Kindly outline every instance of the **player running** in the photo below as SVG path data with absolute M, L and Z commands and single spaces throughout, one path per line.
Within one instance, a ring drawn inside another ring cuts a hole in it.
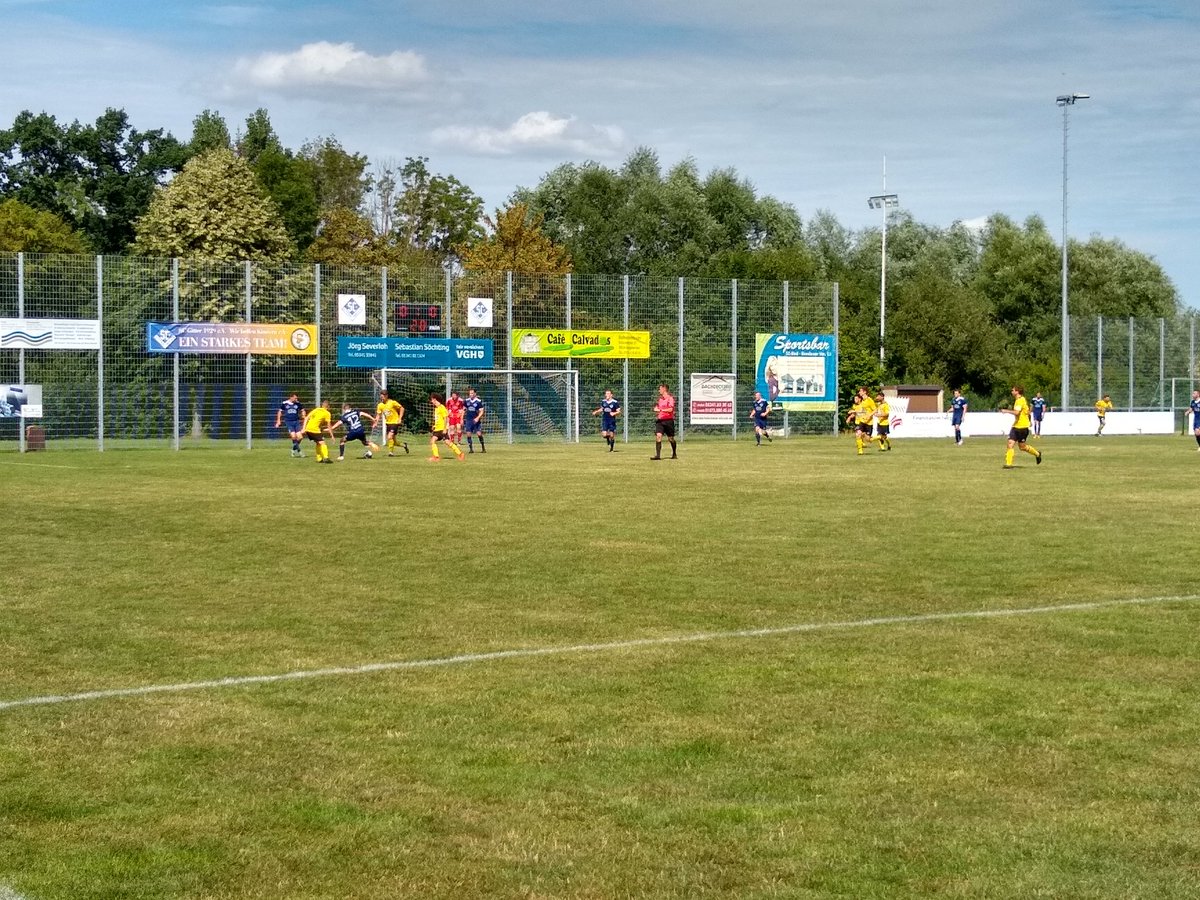
M 620 402 L 615 399 L 611 390 L 606 390 L 599 407 L 591 412 L 593 416 L 601 415 L 601 433 L 608 445 L 610 452 L 615 452 L 615 438 L 616 420 L 621 411 Z
M 384 424 L 386 442 L 388 449 L 388 457 L 394 457 L 397 440 L 397 434 L 401 426 L 406 409 L 397 401 L 391 398 L 387 390 L 383 388 L 380 392 L 380 399 L 376 407 L 378 416 L 376 418 L 382 417 Z M 408 443 L 401 441 L 405 455 L 409 453 Z
M 857 454 L 862 456 L 865 452 L 865 445 L 871 442 L 872 436 L 872 424 L 876 408 L 875 401 L 872 400 L 866 387 L 859 387 L 857 394 L 857 401 L 852 410 L 854 419 Z
M 469 452 L 474 453 L 473 439 L 478 438 L 481 453 L 486 453 L 483 431 L 483 423 L 485 416 L 486 406 L 482 398 L 478 396 L 474 388 L 468 388 L 468 397 L 463 400 L 466 437 Z
M 668 438 L 672 450 L 671 459 L 677 459 L 677 450 L 675 422 L 675 415 L 676 403 L 675 399 L 669 392 L 665 384 L 658 385 L 659 397 L 654 407 L 656 440 L 655 455 L 650 459 L 656 461 L 661 459 L 661 448 L 664 435 Z
M 299 400 L 297 393 L 293 393 L 282 402 L 277 410 L 275 425 L 276 430 L 285 424 L 292 443 L 292 449 L 291 454 L 293 458 L 302 457 L 301 442 L 304 438 L 304 427 L 303 423 L 307 413 L 303 405 Z
M 340 440 L 338 461 L 343 461 L 344 457 L 346 444 L 351 441 L 359 441 L 368 448 L 362 459 L 373 459 L 373 453 L 382 449 L 371 440 L 361 420 L 365 419 L 369 420 L 373 428 L 376 418 L 355 408 L 350 403 L 344 403 L 342 407 L 342 413 L 337 422 L 334 423 L 330 431 L 330 435 L 340 427 L 346 429 Z
M 1098 419 L 1098 429 L 1095 436 L 1101 436 L 1104 430 L 1106 422 L 1106 413 L 1114 408 L 1109 395 L 1105 394 L 1095 402 L 1095 408 Z
M 1004 469 L 1013 469 L 1014 456 L 1016 448 L 1035 456 L 1036 465 L 1041 465 L 1043 454 L 1027 444 L 1030 428 L 1030 410 L 1028 402 L 1023 395 L 1023 387 L 1015 386 L 1010 390 L 1014 399 L 1013 407 L 1001 409 L 1000 411 L 1014 416 L 1014 423 L 1009 434 Z
M 754 425 L 756 446 L 761 446 L 762 439 L 765 437 L 769 444 L 772 440 L 769 431 L 768 417 L 770 409 L 770 402 L 762 396 L 761 392 L 755 391 L 754 399 L 749 416 Z
M 1042 423 L 1047 407 L 1047 402 L 1038 391 L 1030 401 L 1033 437 L 1040 439 Z
M 949 410 L 951 417 L 956 446 L 961 446 L 963 442 L 962 427 L 968 407 L 968 402 L 959 389 L 955 389 Z
M 447 431 L 449 414 L 446 406 L 441 397 L 436 393 L 431 393 L 430 398 L 434 416 L 430 442 L 431 446 L 431 456 L 427 459 L 434 462 L 440 461 L 439 441 L 446 443 L 454 453 L 458 460 L 465 461 L 465 455 L 457 445 L 450 439 Z
M 881 392 L 876 395 L 875 400 L 876 407 L 874 412 L 875 424 L 875 436 L 871 439 L 880 443 L 879 449 L 881 452 L 890 451 L 891 447 L 889 434 L 890 430 L 890 406 L 884 394 Z
M 1193 417 L 1192 426 L 1193 424 L 1193 432 L 1198 446 L 1197 448 L 1200 452 L 1200 389 L 1193 392 L 1192 398 L 1189 408 Z
M 308 413 L 304 425 L 304 433 L 307 439 L 315 443 L 316 447 L 316 462 L 332 464 L 323 433 L 328 433 L 330 440 L 334 438 L 331 426 L 331 417 L 328 400 L 323 400 L 319 407 Z

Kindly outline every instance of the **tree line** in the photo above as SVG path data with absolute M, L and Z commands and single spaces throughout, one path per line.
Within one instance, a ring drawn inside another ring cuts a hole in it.
M 880 228 L 849 229 L 824 209 L 803 220 L 795 207 L 760 193 L 731 167 L 702 174 L 690 158 L 665 168 L 652 148 L 638 148 L 616 169 L 593 162 L 560 164 L 532 187 L 516 186 L 504 206 L 486 216 L 482 199 L 456 177 L 431 171 L 428 156 L 371 160 L 329 136 L 314 137 L 297 148 L 285 147 L 261 108 L 233 133 L 220 113 L 206 109 L 194 118 L 190 139 L 180 141 L 164 129 L 138 130 L 123 110 L 109 109 L 93 123 L 59 123 L 52 114 L 23 111 L 0 134 L 0 250 L 199 258 L 419 269 L 443 267 L 538 274 L 591 273 L 839 283 L 842 383 L 937 383 L 986 398 L 1001 397 L 1014 381 L 1049 392 L 1059 383 L 1061 248 L 1039 217 L 1015 220 L 995 213 L 981 229 L 931 226 L 897 210 L 888 223 L 886 365 L 878 363 Z M 1171 317 L 1184 315 L 1178 292 L 1155 259 L 1113 238 L 1094 235 L 1069 246 L 1072 316 Z

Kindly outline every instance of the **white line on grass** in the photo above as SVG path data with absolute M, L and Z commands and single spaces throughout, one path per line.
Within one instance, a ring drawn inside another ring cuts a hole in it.
M 0 900 L 27 900 L 24 896 L 14 891 L 4 884 L 0 883 Z
M 98 690 L 67 694 L 37 696 L 0 702 L 0 711 L 16 708 L 231 687 L 466 664 L 507 659 L 610 651 L 713 641 L 777 636 L 812 632 L 969 619 L 995 618 L 1103 609 L 1112 607 L 1198 601 L 1200 594 L 1190 594 L 1100 601 L 1018 608 L 955 611 L 827 622 L 805 623 L 786 626 L 633 639 L 612 642 L 515 649 L 465 654 L 445 657 L 375 663 L 271 674 L 228 677 L 210 680 Z

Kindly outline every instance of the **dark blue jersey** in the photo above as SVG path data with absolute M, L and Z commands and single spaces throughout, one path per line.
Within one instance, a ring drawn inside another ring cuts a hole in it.
M 475 420 L 485 407 L 484 401 L 479 396 L 471 397 L 469 396 L 463 400 L 465 415 L 468 420 Z
M 285 399 L 279 406 L 279 410 L 286 421 L 300 421 L 303 405 L 299 400 Z
M 962 420 L 968 405 L 967 399 L 963 396 L 953 397 L 951 402 L 952 408 L 952 421 L 959 424 Z
M 1030 402 L 1032 417 L 1036 420 L 1042 420 L 1047 404 L 1045 399 L 1040 397 L 1035 396 Z
M 605 399 L 601 401 L 600 406 L 604 418 L 612 418 L 616 416 L 620 409 L 620 402 L 614 398 L 612 399 Z
M 341 414 L 339 420 L 345 428 L 348 434 L 363 430 L 363 424 L 360 411 L 352 409 Z
M 765 418 L 768 413 L 770 404 L 768 400 L 764 399 L 759 399 L 754 401 L 753 408 L 754 414 L 756 418 Z
M 1200 399 L 1193 399 L 1190 404 L 1190 409 L 1193 414 L 1193 429 L 1200 428 Z

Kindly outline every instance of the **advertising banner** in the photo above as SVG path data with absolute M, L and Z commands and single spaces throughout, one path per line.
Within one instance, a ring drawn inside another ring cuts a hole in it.
M 367 299 L 365 295 L 359 294 L 337 294 L 338 324 L 343 325 L 366 325 Z
M 493 341 L 489 339 L 460 339 L 377 337 L 338 337 L 338 367 L 362 368 L 429 369 L 435 370 L 454 369 L 480 370 L 493 368 Z
M 792 333 L 756 334 L 756 390 L 769 400 L 773 408 L 796 411 L 825 412 L 837 410 L 836 385 L 837 357 L 836 337 L 831 334 Z
M 692 373 L 691 378 L 691 388 L 689 400 L 690 424 L 697 425 L 732 425 L 735 421 L 736 375 L 721 373 Z
M 565 329 L 523 329 L 513 332 L 512 352 L 515 357 L 548 357 L 571 358 L 590 357 L 614 359 L 647 359 L 650 355 L 650 332 L 638 331 L 589 331 Z
M 38 385 L 0 385 L 0 418 L 40 418 L 42 414 L 42 387 Z
M 101 332 L 99 320 L 81 319 L 54 319 L 0 318 L 0 349 L 94 350 L 101 348 Z
M 493 298 L 473 297 L 467 299 L 467 327 L 472 328 L 493 328 Z
M 285 355 L 316 356 L 318 347 L 316 326 L 311 324 L 225 323 L 165 323 L 147 322 L 147 350 L 152 353 L 167 353 Z

